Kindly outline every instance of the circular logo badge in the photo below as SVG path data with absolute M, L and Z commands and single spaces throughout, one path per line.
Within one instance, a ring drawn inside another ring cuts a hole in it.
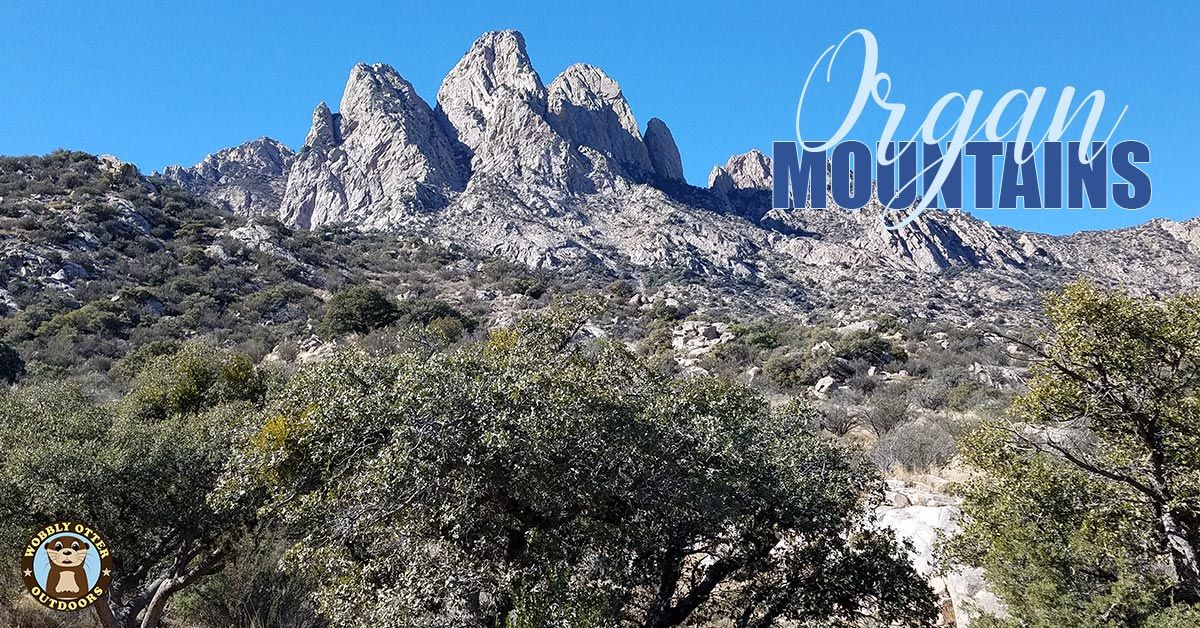
M 100 534 L 93 527 L 78 522 L 64 521 L 49 525 L 37 531 L 24 547 L 20 565 L 25 587 L 38 602 L 49 608 L 59 611 L 73 611 L 85 608 L 93 604 L 108 591 L 113 576 L 113 561 L 109 547 Z

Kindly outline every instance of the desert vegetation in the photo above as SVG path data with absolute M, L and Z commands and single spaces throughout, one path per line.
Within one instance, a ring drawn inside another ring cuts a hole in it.
M 1148 299 L 1079 282 L 1046 299 L 1046 317 L 1032 326 L 1002 328 L 887 311 L 868 316 L 747 311 L 688 298 L 685 275 L 637 274 L 583 266 L 547 273 L 435 243 L 338 228 L 298 231 L 271 220 L 239 218 L 80 152 L 0 160 L 0 234 L 4 253 L 0 359 L 0 541 L 14 555 L 32 529 L 61 518 L 85 520 L 106 532 L 117 560 L 113 589 L 95 613 L 51 614 L 23 594 L 16 570 L 0 573 L 0 624 L 24 627 L 437 626 L 928 626 L 947 620 L 946 609 L 904 545 L 875 514 L 898 496 L 884 488 L 915 478 L 953 477 L 942 498 L 961 501 L 961 532 L 939 544 L 939 573 L 979 569 L 1005 611 L 971 625 L 1169 628 L 1197 625 L 1197 365 L 1200 360 L 1200 300 L 1192 295 Z

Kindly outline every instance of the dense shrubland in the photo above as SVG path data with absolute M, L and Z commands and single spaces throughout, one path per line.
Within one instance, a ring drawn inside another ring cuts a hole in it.
M 0 277 L 4 282 L 0 343 L 0 537 L 8 548 L 45 520 L 70 517 L 95 523 L 118 549 L 118 578 L 104 618 L 107 626 L 410 626 L 929 625 L 936 603 L 889 535 L 870 524 L 884 476 L 910 476 L 956 467 L 964 477 L 964 532 L 945 548 L 946 567 L 979 565 L 1012 613 L 996 626 L 1195 626 L 1197 525 L 1197 364 L 1200 360 L 1200 311 L 1193 296 L 1160 303 L 1075 285 L 1049 304 L 1047 337 L 960 326 L 893 312 L 862 320 L 766 316 L 693 302 L 668 289 L 687 278 L 583 268 L 547 274 L 436 244 L 332 228 L 307 233 L 264 219 L 247 222 L 85 154 L 60 152 L 41 158 L 0 159 Z M 49 615 L 20 600 L 15 573 L 4 573 L 0 625 L 95 626 L 96 618 Z M 691 357 L 673 343 L 684 324 L 726 324 L 730 335 Z
M 560 293 L 587 289 L 588 281 L 566 272 L 547 277 L 503 261 L 475 256 L 434 244 L 335 228 L 312 231 L 293 230 L 265 218 L 249 223 L 201 202 L 177 188 L 153 185 L 131 172 L 110 167 L 85 153 L 56 152 L 44 157 L 0 158 L 0 254 L 6 259 L 0 270 L 4 316 L 0 321 L 0 339 L 26 359 L 25 368 L 33 376 L 102 375 L 123 356 L 151 342 L 201 337 L 214 344 L 237 349 L 258 360 L 279 346 L 301 342 L 323 332 L 329 295 L 363 283 L 403 298 L 397 307 L 418 307 L 406 316 L 426 316 L 443 293 L 453 293 L 457 314 L 434 325 L 447 337 L 472 329 L 476 314 L 487 312 L 488 302 L 478 294 L 519 297 L 529 307 L 545 304 L 548 285 Z M 8 366 L 0 354 L 0 370 Z
M 802 402 L 775 408 L 747 387 L 714 378 L 679 378 L 652 366 L 619 344 L 579 335 L 583 320 L 567 309 L 491 330 L 487 338 L 449 347 L 369 353 L 354 349 L 281 378 L 242 356 L 197 345 L 165 346 L 122 367 L 134 373 L 129 391 L 118 401 L 98 402 L 70 386 L 22 385 L 4 395 L 0 491 L 6 496 L 0 531 L 11 546 L 37 522 L 71 514 L 110 532 L 119 574 L 103 617 L 106 626 L 154 626 L 163 613 L 206 626 L 207 612 L 282 625 L 280 603 L 314 600 L 330 626 L 678 625 L 708 620 L 763 627 L 779 620 L 859 622 L 864 612 L 897 625 L 924 625 L 935 614 L 934 598 L 889 532 L 870 526 L 869 506 L 880 490 L 878 476 L 862 455 L 813 431 L 813 410 Z M 91 494 L 78 486 L 99 479 Z

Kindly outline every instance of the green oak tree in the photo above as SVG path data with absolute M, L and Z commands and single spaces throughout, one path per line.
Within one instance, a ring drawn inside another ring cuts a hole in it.
M 351 333 L 365 333 L 391 324 L 399 319 L 400 312 L 397 306 L 387 294 L 376 288 L 364 285 L 356 285 L 334 294 L 327 305 L 326 311 L 321 323 L 321 328 L 324 335 L 331 338 Z
M 624 626 L 733 625 L 924 626 L 936 615 L 935 599 L 891 534 L 874 526 L 868 514 L 881 482 L 862 458 L 811 432 L 812 414 L 789 407 L 777 412 L 749 388 L 710 378 L 676 378 L 650 367 L 618 343 L 578 341 L 579 315 L 563 310 L 491 332 L 488 340 L 428 354 L 375 356 L 353 351 L 297 372 L 250 432 L 221 490 L 230 502 L 267 503 L 298 537 L 291 564 L 319 576 L 319 604 L 332 625 L 386 627 L 437 626 Z
M 990 583 L 1008 603 L 1014 626 L 1155 626 L 1200 624 L 1200 612 L 1190 606 L 1200 601 L 1200 392 L 1200 295 L 1179 295 L 1160 300 L 1101 290 L 1087 283 L 1077 283 L 1048 298 L 1046 312 L 1054 333 L 1036 343 L 1022 343 L 1037 356 L 1028 393 L 1017 399 L 1007 417 L 984 425 L 963 442 L 964 456 L 982 474 L 965 484 L 965 526 L 947 548 L 955 560 L 984 567 Z
M 103 532 L 113 551 L 115 572 L 109 594 L 94 608 L 104 628 L 157 628 L 172 597 L 222 569 L 253 521 L 255 510 L 216 509 L 207 498 L 227 464 L 241 422 L 254 415 L 266 392 L 265 375 L 244 357 L 199 345 L 184 345 L 179 351 L 145 360 L 126 398 L 114 403 L 97 403 L 77 387 L 53 382 L 19 387 L 0 396 L 0 542 L 14 553 L 40 527 L 57 520 L 83 520 Z
M 6 343 L 0 342 L 0 381 L 8 383 L 14 383 L 25 373 L 25 363 L 17 351 Z

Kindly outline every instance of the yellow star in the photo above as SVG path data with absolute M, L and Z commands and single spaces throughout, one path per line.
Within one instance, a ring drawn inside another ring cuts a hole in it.
M 107 569 L 104 569 L 102 572 L 104 576 L 110 576 L 111 574 L 111 570 Z
M 32 577 L 33 573 L 31 570 L 27 569 L 25 570 L 24 571 L 24 576 L 27 577 Z

